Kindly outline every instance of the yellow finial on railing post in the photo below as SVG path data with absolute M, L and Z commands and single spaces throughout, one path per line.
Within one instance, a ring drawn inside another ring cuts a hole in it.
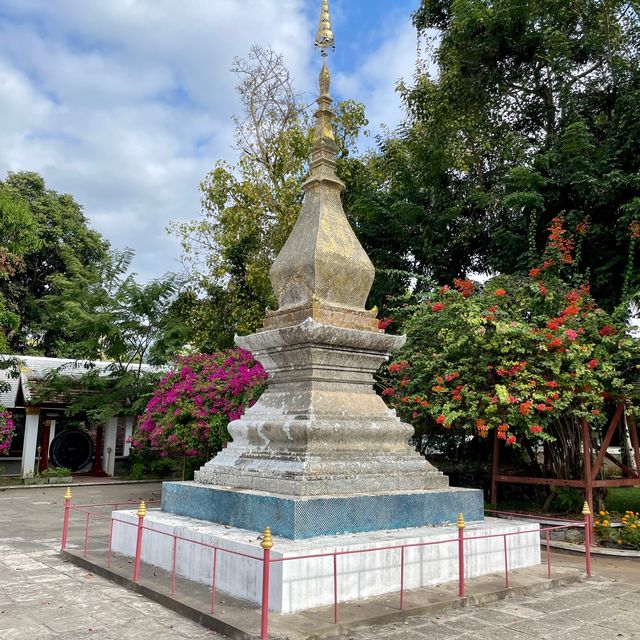
M 67 543 L 70 508 L 72 496 L 71 487 L 67 487 L 64 495 L 65 505 L 62 536 L 61 545 L 61 551 L 66 549 Z
M 138 518 L 136 551 L 134 565 L 134 570 L 133 581 L 138 582 L 140 570 L 142 542 L 144 527 L 144 520 L 147 514 L 146 506 L 145 502 L 141 499 L 137 513 Z
M 273 541 L 271 532 L 270 527 L 266 527 L 264 531 L 262 539 L 261 544 L 262 549 L 266 550 L 270 550 L 273 546 Z
M 262 594 L 261 617 L 261 640 L 268 640 L 268 623 L 269 601 L 270 560 L 270 553 L 273 546 L 273 541 L 270 527 L 266 527 L 263 534 L 261 544 L 263 551 L 263 571 Z
M 585 549 L 585 558 L 586 572 L 588 577 L 591 577 L 592 573 L 591 562 L 591 533 L 592 529 L 591 520 L 592 511 L 587 501 L 585 501 L 583 507 L 582 513 L 584 517 L 584 527 Z
M 465 593 L 465 578 L 464 573 L 465 573 L 464 542 L 464 530 L 466 525 L 463 513 L 459 513 L 457 518 L 458 538 L 458 548 L 459 570 L 459 597 L 464 597 Z

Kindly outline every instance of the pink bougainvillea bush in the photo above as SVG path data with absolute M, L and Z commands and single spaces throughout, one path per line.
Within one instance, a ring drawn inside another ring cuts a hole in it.
M 7 455 L 15 432 L 15 426 L 11 415 L 4 407 L 0 405 L 0 455 L 2 454 Z
M 162 378 L 138 423 L 131 443 L 133 448 L 140 451 L 152 448 L 163 457 L 179 455 L 194 456 L 216 453 L 228 440 L 227 424 L 231 421 L 239 418 L 247 407 L 252 406 L 263 391 L 267 375 L 261 365 L 253 359 L 249 352 L 239 349 L 212 354 L 199 354 L 180 358 L 175 369 Z

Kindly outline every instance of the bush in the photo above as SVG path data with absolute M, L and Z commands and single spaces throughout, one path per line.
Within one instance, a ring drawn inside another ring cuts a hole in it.
M 161 457 L 178 456 L 194 457 L 214 454 L 229 440 L 227 428 L 229 422 L 240 417 L 246 408 L 254 403 L 262 392 L 267 375 L 261 365 L 255 361 L 247 351 L 236 349 L 210 355 L 202 354 L 180 358 L 177 369 L 169 373 L 161 380 L 138 423 L 131 441 L 132 447 L 135 451 L 153 450 Z
M 72 476 L 72 472 L 70 469 L 63 467 L 49 467 L 49 468 L 39 473 L 39 476 L 44 478 L 55 477 L 67 477 Z
M 488 281 L 484 287 L 467 280 L 456 280 L 454 288 L 444 287 L 407 302 L 397 316 L 408 336 L 407 344 L 397 360 L 389 365 L 382 392 L 403 417 L 423 431 L 436 430 L 444 433 L 457 428 L 485 439 L 492 430 L 508 445 L 517 445 L 525 439 L 554 440 L 551 428 L 568 419 L 573 425 L 578 418 L 584 418 L 595 428 L 604 423 L 606 399 L 630 398 L 633 394 L 632 377 L 637 374 L 639 349 L 626 324 L 615 319 L 595 304 L 586 285 L 574 288 L 541 269 L 532 269 L 529 277 L 501 276 Z
M 10 413 L 0 404 L 0 454 L 8 455 L 8 454 L 15 431 L 15 426 Z

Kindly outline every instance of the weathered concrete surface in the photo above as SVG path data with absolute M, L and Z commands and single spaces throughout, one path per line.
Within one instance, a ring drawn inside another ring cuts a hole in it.
M 321 324 L 310 319 L 297 326 L 266 331 L 236 339 L 240 346 L 250 351 L 269 373 L 268 388 L 255 405 L 247 410 L 242 418 L 231 423 L 228 428 L 233 441 L 195 475 L 196 482 L 240 489 L 248 489 L 293 496 L 328 495 L 349 495 L 445 488 L 449 481 L 408 445 L 414 428 L 400 421 L 373 389 L 373 375 L 392 350 L 398 348 L 405 338 Z
M 458 573 L 458 529 L 454 525 L 320 537 L 304 540 L 290 540 L 274 537 L 269 601 L 271 610 L 281 613 L 293 613 L 333 603 L 333 553 L 351 554 L 337 556 L 339 603 L 361 600 L 400 591 L 401 545 L 407 546 L 404 552 L 404 585 L 407 590 L 456 580 Z M 173 567 L 173 534 L 181 538 L 175 562 L 177 574 L 209 586 L 213 580 L 212 549 L 196 543 L 202 543 L 235 553 L 218 552 L 216 578 L 219 591 L 256 604 L 261 602 L 262 553 L 255 532 L 237 529 L 150 509 L 146 517 L 142 551 L 142 561 L 167 570 Z M 483 521 L 468 523 L 465 532 L 465 575 L 469 578 L 495 573 L 504 567 L 504 544 L 506 539 L 509 568 L 516 569 L 540 565 L 540 541 L 537 523 L 488 518 Z M 113 532 L 113 551 L 132 557 L 135 553 L 137 516 L 134 510 L 116 511 Z M 285 560 L 303 556 L 317 556 L 301 560 Z
M 187 638 L 222 637 L 175 612 L 130 592 L 89 570 L 73 566 L 58 556 L 64 488 L 0 490 L 0 637 L 4 640 L 117 640 L 130 638 L 144 640 L 183 640 Z M 637 623 L 637 612 L 640 605 L 640 573 L 637 559 L 593 558 L 595 579 L 539 593 L 519 593 L 504 601 L 485 602 L 480 606 L 461 609 L 418 609 L 433 600 L 422 595 L 407 602 L 408 613 L 398 612 L 398 598 L 391 595 L 376 602 L 370 609 L 353 604 L 360 615 L 377 614 L 380 626 L 348 629 L 352 614 L 343 607 L 340 611 L 341 628 L 332 629 L 330 611 L 324 611 L 321 617 L 305 618 L 301 624 L 309 637 L 324 630 L 336 637 L 358 640 L 429 640 L 450 639 L 525 640 L 536 638 L 591 640 L 595 638 L 640 639 Z M 104 485 L 74 489 L 75 500 L 85 502 L 110 502 L 159 496 L 159 486 Z M 584 570 L 584 557 L 553 552 L 553 572 L 564 566 Z M 72 519 L 71 544 L 81 543 L 84 530 L 82 518 Z M 257 630 L 255 613 L 239 608 L 237 616 L 243 618 L 253 636 Z M 227 599 L 223 597 L 217 601 L 217 615 L 224 621 L 232 616 Z M 194 605 L 196 595 L 182 590 L 187 585 L 178 580 L 178 595 Z M 166 576 L 149 571 L 149 577 L 167 587 Z M 454 594 L 440 593 L 438 601 L 456 601 Z M 205 613 L 209 594 L 204 588 L 200 597 Z M 91 535 L 91 549 L 95 547 L 94 533 L 102 538 L 105 533 L 97 528 Z M 127 575 L 131 575 L 131 564 L 125 560 Z M 500 590 L 500 578 L 495 578 L 496 589 Z

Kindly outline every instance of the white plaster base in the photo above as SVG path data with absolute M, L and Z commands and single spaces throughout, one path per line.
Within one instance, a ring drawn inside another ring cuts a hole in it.
M 380 547 L 455 539 L 449 543 L 405 549 L 405 590 L 457 580 L 458 569 L 457 548 L 457 528 L 453 525 L 333 536 L 294 541 L 275 537 L 271 555 L 272 559 L 350 550 L 373 549 Z M 276 562 L 271 565 L 269 609 L 282 614 L 333 604 L 333 557 Z M 352 601 L 400 591 L 400 548 L 337 557 L 339 602 Z M 146 527 L 261 558 L 263 553 L 256 533 L 150 509 L 145 520 Z M 481 522 L 467 523 L 465 537 L 520 531 L 532 531 L 525 534 L 507 537 L 509 570 L 540 564 L 540 541 L 537 523 L 488 518 Z M 216 578 L 216 588 L 237 598 L 257 604 L 261 602 L 262 562 L 218 551 Z M 504 537 L 465 542 L 465 576 L 469 578 L 504 571 Z M 178 540 L 176 568 L 179 575 L 208 585 L 212 583 L 213 554 L 212 549 Z M 145 530 L 143 536 L 142 561 L 171 571 L 173 555 L 173 537 Z M 135 555 L 137 518 L 135 511 L 116 511 L 113 518 L 132 524 L 114 522 L 112 547 L 114 552 L 129 556 Z

